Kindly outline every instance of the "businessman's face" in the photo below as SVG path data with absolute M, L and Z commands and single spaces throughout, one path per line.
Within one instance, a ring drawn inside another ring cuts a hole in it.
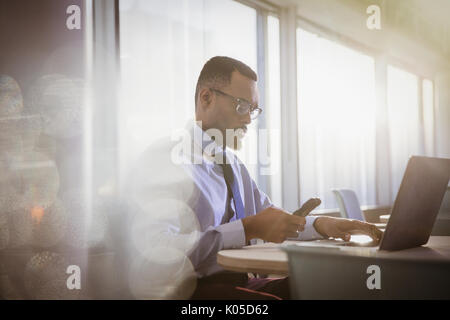
M 236 111 L 237 103 L 235 97 L 246 101 L 254 106 L 258 106 L 258 94 L 256 81 L 250 79 L 242 75 L 235 70 L 232 74 L 230 84 L 213 90 L 202 91 L 200 94 L 200 100 L 204 99 L 205 94 L 210 99 L 208 104 L 203 103 L 203 111 L 202 120 L 207 129 L 214 128 L 221 131 L 225 140 L 226 138 L 226 130 L 230 129 L 236 132 L 239 128 L 244 134 L 247 130 L 247 126 L 251 123 L 250 113 L 240 114 Z M 240 139 L 244 136 L 236 135 L 237 139 L 229 139 L 225 141 L 227 145 L 235 149 L 240 149 Z

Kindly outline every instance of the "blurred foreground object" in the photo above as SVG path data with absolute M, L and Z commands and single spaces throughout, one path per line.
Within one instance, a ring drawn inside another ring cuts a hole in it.
M 82 113 L 86 90 L 82 79 L 72 79 L 59 74 L 46 75 L 38 79 L 31 90 L 30 97 L 30 109 L 31 113 L 40 115 L 42 122 L 43 133 L 58 138 L 69 138 L 79 135 L 82 131 L 82 123 L 83 117 Z
M 4 74 L 0 74 L 0 118 L 14 116 L 18 115 L 22 112 L 23 108 L 23 99 L 21 90 L 17 82 L 13 78 L 9 76 Z

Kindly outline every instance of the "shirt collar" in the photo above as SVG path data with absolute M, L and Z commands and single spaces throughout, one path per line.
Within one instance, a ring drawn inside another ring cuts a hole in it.
M 193 139 L 195 144 L 201 148 L 202 152 L 208 156 L 213 157 L 217 154 L 225 152 L 223 146 L 219 146 L 201 127 L 201 122 L 195 120 L 193 127 Z

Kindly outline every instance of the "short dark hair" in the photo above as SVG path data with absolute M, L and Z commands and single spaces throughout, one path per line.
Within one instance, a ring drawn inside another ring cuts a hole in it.
M 245 76 L 252 80 L 257 81 L 257 75 L 249 66 L 242 62 L 238 60 L 229 57 L 223 56 L 215 56 L 206 62 L 201 71 L 198 79 L 196 88 L 195 97 L 195 105 L 197 108 L 197 101 L 199 93 L 200 87 L 205 85 L 210 87 L 223 86 L 229 84 L 231 81 L 231 75 L 233 71 L 237 71 L 244 76 Z

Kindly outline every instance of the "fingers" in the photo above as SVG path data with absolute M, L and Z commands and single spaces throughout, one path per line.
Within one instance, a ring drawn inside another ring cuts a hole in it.
M 376 241 L 380 241 L 383 233 L 382 232 L 382 231 L 378 229 L 375 225 L 368 223 L 364 223 L 365 228 L 367 233 L 372 239 Z
M 258 224 L 257 228 L 260 232 L 260 238 L 268 241 L 277 243 L 282 242 L 288 238 L 296 238 L 299 236 L 298 232 L 304 231 L 304 227 L 306 223 L 306 219 L 304 217 L 296 216 L 275 207 L 270 207 L 257 214 L 258 219 L 256 220 Z
M 289 222 L 294 225 L 296 225 L 303 228 L 306 223 L 306 219 L 304 217 L 293 215 L 289 215 Z
M 340 238 L 345 241 L 350 241 L 351 237 L 351 234 L 346 232 L 342 232 L 338 231 L 334 236 L 334 238 Z
M 287 233 L 287 238 L 298 238 L 299 234 L 297 231 L 291 231 Z
M 383 231 L 379 229 L 379 228 L 374 225 L 373 224 L 374 232 L 376 235 L 378 239 L 376 240 L 381 241 L 383 235 Z
M 374 225 L 372 224 L 356 220 L 350 220 L 351 224 L 352 222 L 352 226 L 348 233 L 355 234 L 362 234 L 370 236 L 373 240 L 378 241 L 380 241 L 383 234 L 383 232 Z
M 304 231 L 304 226 L 294 225 L 289 225 L 287 228 L 287 232 L 291 233 L 295 233 L 299 232 Z
M 306 222 L 306 220 L 302 217 L 293 216 L 289 214 L 286 218 L 287 218 L 285 221 L 284 232 L 281 233 L 285 235 L 284 239 L 289 238 L 298 238 L 299 234 L 299 232 L 304 231 L 304 226 Z

